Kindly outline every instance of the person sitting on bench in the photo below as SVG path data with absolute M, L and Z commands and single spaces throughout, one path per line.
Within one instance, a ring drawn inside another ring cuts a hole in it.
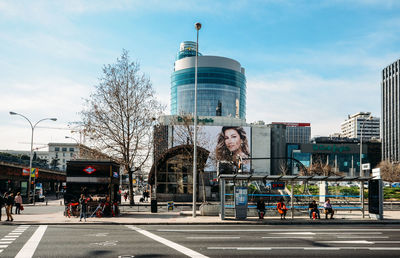
M 311 200 L 313 201 L 309 204 L 309 213 L 310 219 L 312 219 L 316 218 L 320 219 L 320 211 L 319 213 L 318 205 L 317 205 L 315 200 Z M 313 216 L 313 214 L 315 211 L 315 216 Z
M 258 211 L 259 219 L 263 219 L 264 218 L 265 210 L 265 203 L 263 198 L 260 198 L 257 203 L 257 209 Z
M 288 208 L 287 210 L 285 203 L 284 205 L 284 200 L 282 197 L 279 202 L 277 204 L 277 209 L 281 216 L 281 219 L 287 219 L 285 218 Z
M 326 220 L 328 218 L 328 214 L 331 214 L 330 219 L 333 219 L 334 211 L 331 204 L 330 203 L 330 199 L 327 199 L 324 205 L 325 212 L 325 216 Z

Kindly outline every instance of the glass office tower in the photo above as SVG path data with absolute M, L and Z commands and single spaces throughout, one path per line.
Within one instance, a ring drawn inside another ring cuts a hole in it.
M 241 67 L 240 63 L 232 59 L 216 56 L 203 56 L 199 53 L 198 65 L 197 108 L 198 116 L 227 116 L 245 119 L 246 113 L 246 80 L 244 72 L 244 68 Z M 174 71 L 171 77 L 171 115 L 190 114 L 194 114 L 194 91 L 195 69 L 196 42 L 186 41 L 180 44 L 180 51 L 178 52 L 174 66 Z

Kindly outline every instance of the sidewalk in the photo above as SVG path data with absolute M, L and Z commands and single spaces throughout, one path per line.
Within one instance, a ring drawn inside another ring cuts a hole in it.
M 18 215 L 14 215 L 14 222 L 10 223 L 4 222 L 5 214 L 2 217 L 1 224 L 81 224 L 85 223 L 96 224 L 124 224 L 143 225 L 158 224 L 162 225 L 171 224 L 189 225 L 192 224 L 196 225 L 201 224 L 253 224 L 288 225 L 303 224 L 301 225 L 328 224 L 400 224 L 400 211 L 384 211 L 384 220 L 381 221 L 369 218 L 367 213 L 363 220 L 360 212 L 352 212 L 340 211 L 334 216 L 335 220 L 310 220 L 307 215 L 297 216 L 292 220 L 289 212 L 286 220 L 282 220 L 277 216 L 268 216 L 261 220 L 255 217 L 251 217 L 244 220 L 236 220 L 232 217 L 225 218 L 227 220 L 222 220 L 217 216 L 201 216 L 198 212 L 196 218 L 192 218 L 192 211 L 176 211 L 153 213 L 146 211 L 134 211 L 135 207 L 129 208 L 121 212 L 121 216 L 108 218 L 88 218 L 86 222 L 79 222 L 79 218 L 75 217 L 68 218 L 63 215 L 64 206 L 60 205 L 60 200 L 48 201 L 47 207 L 45 203 L 37 203 L 34 208 L 30 204 L 23 213 Z M 54 212 L 44 213 L 34 213 L 31 211 L 38 211 L 43 209 L 50 210 Z

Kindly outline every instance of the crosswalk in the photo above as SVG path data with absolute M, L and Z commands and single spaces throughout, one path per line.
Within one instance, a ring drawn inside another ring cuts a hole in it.
M 15 229 L 9 233 L 5 236 L 0 239 L 0 253 L 1 253 L 21 235 L 31 226 L 27 225 L 22 225 L 20 226 L 19 226 Z

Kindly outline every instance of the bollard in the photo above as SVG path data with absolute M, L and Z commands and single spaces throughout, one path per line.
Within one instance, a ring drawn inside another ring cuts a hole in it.
M 46 207 L 48 204 L 48 200 L 46 200 Z
M 62 206 L 62 201 L 60 201 L 60 206 Z

